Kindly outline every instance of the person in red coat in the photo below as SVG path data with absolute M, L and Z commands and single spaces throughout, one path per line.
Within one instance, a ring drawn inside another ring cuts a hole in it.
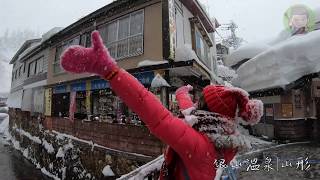
M 61 57 L 61 65 L 64 70 L 74 73 L 91 73 L 96 74 L 109 81 L 112 89 L 132 111 L 134 111 L 147 126 L 150 131 L 163 142 L 167 144 L 178 155 L 174 159 L 173 167 L 169 177 L 166 172 L 162 172 L 160 179 L 168 179 L 168 177 L 176 179 L 207 180 L 213 180 L 216 174 L 216 168 L 215 163 L 217 159 L 224 159 L 227 165 L 233 159 L 237 151 L 237 148 L 227 148 L 217 149 L 214 144 L 213 140 L 204 132 L 197 130 L 179 118 L 174 116 L 170 111 L 165 108 L 155 95 L 147 90 L 138 80 L 123 69 L 117 66 L 115 60 L 111 57 L 100 36 L 98 31 L 92 32 L 92 47 L 86 48 L 79 46 L 72 46 L 65 51 Z M 217 112 L 231 120 L 235 118 L 236 109 L 240 102 L 245 107 L 240 109 L 244 117 L 258 117 L 260 110 L 253 111 L 237 94 L 221 87 L 217 89 L 217 93 L 224 96 L 217 97 L 214 86 L 209 86 L 204 91 L 204 95 L 205 103 L 202 105 L 207 107 L 210 112 L 216 112 L 212 107 L 218 106 Z M 223 98 L 229 100 L 224 102 Z M 169 167 L 172 162 L 167 164 Z M 225 116 L 223 111 L 227 112 Z M 222 98 L 217 101 L 217 98 Z M 168 162 L 168 157 L 165 161 Z

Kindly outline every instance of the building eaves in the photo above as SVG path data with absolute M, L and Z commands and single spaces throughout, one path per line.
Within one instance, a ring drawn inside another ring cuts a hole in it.
M 75 31 L 79 32 L 79 27 L 82 25 L 86 24 L 90 24 L 95 25 L 96 19 L 100 17 L 105 15 L 108 16 L 108 14 L 112 14 L 115 10 L 121 7 L 126 8 L 130 8 L 130 6 L 128 6 L 128 2 L 130 4 L 131 3 L 140 4 L 145 2 L 152 1 L 153 0 L 117 0 L 87 15 L 75 22 L 60 31 L 44 41 L 38 47 L 34 49 L 25 56 L 27 58 L 54 44 L 58 39 L 62 37 L 68 33 L 72 33 Z
M 41 40 L 41 38 L 37 38 L 39 39 L 34 39 L 26 40 L 23 44 L 15 54 L 9 63 L 9 64 L 13 64 L 19 57 L 19 55 L 25 51 L 29 46 L 29 45 L 33 43 L 40 42 Z

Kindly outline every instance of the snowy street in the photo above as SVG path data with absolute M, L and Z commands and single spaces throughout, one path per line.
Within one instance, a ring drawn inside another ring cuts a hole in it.
M 34 165 L 30 163 L 27 159 L 25 159 L 21 153 L 16 150 L 10 145 L 5 141 L 5 137 L 1 134 L 0 135 L 0 160 L 1 158 L 0 165 L 0 179 L 3 180 L 40 180 L 45 179 L 43 180 L 49 179 L 51 179 L 42 174 L 40 170 L 36 169 Z M 3 118 L 2 120 L 0 116 L 0 125 L 3 121 Z

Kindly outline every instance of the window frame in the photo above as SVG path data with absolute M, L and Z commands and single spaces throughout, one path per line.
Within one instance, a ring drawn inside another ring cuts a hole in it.
M 113 58 L 117 60 L 119 60 L 131 57 L 142 55 L 144 52 L 144 34 L 145 26 L 144 28 L 145 22 L 145 13 L 144 9 L 141 9 L 125 15 L 118 18 L 105 24 L 104 24 L 97 28 L 100 32 L 103 31 L 105 32 L 101 33 L 106 37 L 102 37 L 105 45 L 108 49 L 109 47 L 110 54 L 113 54 L 113 52 L 110 51 L 110 47 L 114 47 L 114 52 Z M 141 25 L 142 27 L 141 32 L 131 35 L 131 28 L 132 16 L 138 14 L 141 13 L 142 19 Z M 120 39 L 119 37 L 119 33 L 120 21 L 124 19 L 129 17 L 128 27 L 128 31 L 127 36 Z M 134 38 L 141 36 L 141 51 L 130 52 L 130 40 Z M 108 41 L 107 38 L 108 34 L 107 29 L 109 25 L 114 24 L 112 23 L 116 23 L 116 40 L 110 42 L 106 42 L 104 41 Z M 121 56 L 118 55 L 118 51 L 119 45 L 121 42 L 126 41 L 127 39 L 127 52 L 125 55 Z
M 55 58 L 53 63 L 52 64 L 53 71 L 52 71 L 54 75 L 60 74 L 65 72 L 60 66 L 61 61 L 60 57 L 63 51 L 72 45 L 80 45 L 81 39 L 81 35 L 78 35 L 70 39 L 65 41 L 56 47 L 55 54 Z M 77 43 L 73 43 L 74 40 L 78 40 L 78 42 Z M 58 69 L 60 70 L 56 71 L 56 67 L 60 67 Z M 58 52 L 58 49 L 61 48 L 61 52 Z

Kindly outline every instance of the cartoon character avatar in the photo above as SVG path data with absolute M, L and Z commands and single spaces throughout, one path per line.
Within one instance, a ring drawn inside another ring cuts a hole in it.
M 311 9 L 304 5 L 299 5 L 294 5 L 289 8 L 286 12 L 284 17 L 284 21 L 285 25 L 292 35 L 303 34 L 305 34 L 313 30 L 314 28 L 315 22 L 315 18 L 314 13 Z

